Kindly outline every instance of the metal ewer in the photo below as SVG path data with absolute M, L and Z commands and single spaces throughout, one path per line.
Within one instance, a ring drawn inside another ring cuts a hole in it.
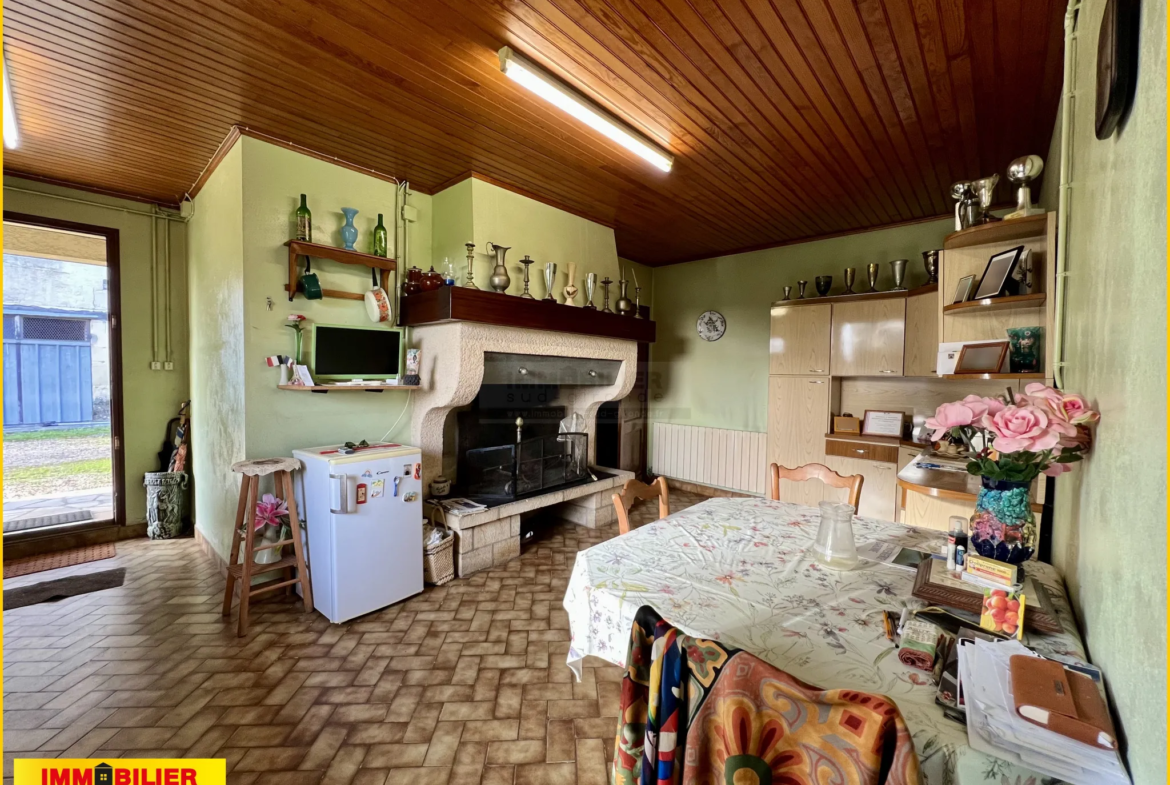
M 615 302 L 616 312 L 622 316 L 630 316 L 633 309 L 633 302 L 627 297 L 628 282 L 624 279 L 618 281 L 620 292 L 619 298 Z
M 500 293 L 505 293 L 511 282 L 510 276 L 505 265 L 505 256 L 510 247 L 500 246 L 489 241 L 487 244 L 488 251 L 495 254 L 495 264 L 489 282 L 493 290 Z

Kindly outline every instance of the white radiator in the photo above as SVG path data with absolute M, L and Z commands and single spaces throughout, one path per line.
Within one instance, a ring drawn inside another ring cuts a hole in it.
M 766 451 L 767 434 L 763 433 L 662 423 L 654 423 L 651 462 L 652 473 L 673 479 L 726 489 L 761 495 L 765 493 L 767 472 Z

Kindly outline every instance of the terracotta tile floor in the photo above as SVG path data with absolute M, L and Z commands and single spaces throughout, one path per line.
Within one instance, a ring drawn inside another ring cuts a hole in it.
M 564 662 L 570 637 L 562 599 L 576 552 L 616 535 L 616 526 L 593 530 L 551 520 L 535 541 L 507 566 L 426 590 L 410 600 L 340 626 L 301 611 L 294 598 L 278 597 L 255 604 L 249 636 L 240 639 L 219 613 L 224 581 L 192 540 L 122 542 L 117 558 L 5 581 L 6 588 L 70 574 L 124 565 L 128 574 L 124 587 L 4 612 L 4 775 L 10 782 L 13 757 L 225 757 L 231 783 L 358 783 L 378 785 L 606 783 L 616 726 L 621 670 L 599 660 L 588 661 L 583 681 L 576 684 Z M 693 505 L 704 497 L 671 489 L 672 512 Z M 640 523 L 656 517 L 656 502 L 636 506 L 631 517 Z

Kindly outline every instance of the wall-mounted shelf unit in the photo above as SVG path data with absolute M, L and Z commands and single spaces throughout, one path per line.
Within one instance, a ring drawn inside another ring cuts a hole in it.
M 1011 242 L 1045 236 L 1049 214 L 1041 214 L 1024 218 L 988 223 L 951 233 L 944 240 L 944 251 L 980 245 Z
M 964 373 L 962 374 L 946 374 L 940 377 L 949 380 L 1042 380 L 1046 378 L 1045 373 Z
M 285 390 L 318 393 L 327 393 L 335 391 L 359 391 L 380 393 L 387 390 L 417 390 L 422 388 L 418 385 L 316 385 L 310 386 L 289 384 L 287 385 L 278 385 L 278 389 Z
M 1030 307 L 1039 308 L 1045 304 L 1047 296 L 1044 292 L 991 298 L 986 298 L 959 303 L 955 303 L 943 306 L 943 312 L 947 313 L 977 310 L 985 312 L 999 310 Z
M 602 336 L 653 344 L 656 337 L 656 323 L 646 318 L 639 319 L 542 300 L 524 299 L 517 296 L 455 286 L 444 286 L 438 289 L 400 297 L 400 325 L 417 326 L 452 321 L 468 321 L 505 326 Z M 648 314 L 648 308 L 643 306 L 643 314 Z
M 336 247 L 296 240 L 291 240 L 285 243 L 288 248 L 288 283 L 285 288 L 291 302 L 299 289 L 298 257 L 303 256 L 377 269 L 381 287 L 388 292 L 392 292 L 394 287 L 390 280 L 390 273 L 396 271 L 397 265 L 395 260 Z M 363 301 L 365 294 L 332 289 L 323 288 L 321 293 L 325 297 Z
M 861 293 L 832 295 L 821 297 L 808 297 L 801 299 L 778 300 L 772 303 L 771 307 L 781 307 L 825 304 L 862 302 L 887 299 L 903 299 L 933 292 L 938 290 L 938 284 L 927 284 L 922 286 L 911 289 L 891 290 Z

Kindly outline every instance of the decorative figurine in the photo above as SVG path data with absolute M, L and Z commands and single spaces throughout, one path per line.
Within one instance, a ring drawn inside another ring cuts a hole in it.
M 1015 211 L 1004 216 L 1004 220 L 1016 219 L 1045 213 L 1042 208 L 1034 206 L 1031 201 L 1030 183 L 1043 172 L 1044 165 L 1043 160 L 1037 155 L 1028 155 L 1012 161 L 1007 171 L 1008 179 L 1018 186 L 1017 195 L 1017 207 Z
M 869 292 L 874 292 L 878 291 L 876 285 L 880 269 L 880 263 L 872 263 L 867 266 L 868 281 L 870 285 Z
M 467 250 L 467 270 L 466 279 L 463 288 L 478 289 L 480 288 L 473 283 L 473 269 L 474 253 L 475 243 L 469 242 L 464 244 Z
M 612 285 L 613 281 L 607 277 L 600 282 L 603 288 L 603 304 L 602 313 L 613 313 L 609 306 L 609 287 Z
M 557 264 L 549 262 L 545 265 L 544 275 L 546 286 L 546 301 L 557 302 L 553 290 L 555 283 Z
M 534 263 L 528 254 L 519 262 L 524 266 L 523 281 L 523 291 L 518 297 L 525 299 L 535 299 L 529 290 L 530 280 L 530 265 Z
M 500 293 L 505 293 L 511 282 L 511 280 L 505 265 L 505 256 L 510 247 L 500 246 L 489 241 L 487 245 L 488 251 L 495 254 L 495 265 L 492 273 L 489 279 L 489 282 L 493 290 Z
M 855 281 L 857 269 L 853 267 L 844 268 L 844 279 L 846 288 L 842 294 L 854 294 L 853 287 Z
M 593 303 L 593 297 L 597 281 L 596 273 L 587 273 L 585 284 L 585 291 L 587 303 L 582 308 L 590 310 L 596 310 L 596 306 Z
M 567 264 L 567 283 L 562 292 L 564 299 L 564 304 L 571 306 L 576 306 L 575 299 L 578 293 L 578 289 L 574 284 L 577 264 L 571 262 Z

